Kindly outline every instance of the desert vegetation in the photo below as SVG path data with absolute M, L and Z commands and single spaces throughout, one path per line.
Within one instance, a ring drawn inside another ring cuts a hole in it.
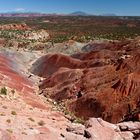
M 134 38 L 140 35 L 140 22 L 139 17 L 108 17 L 88 16 L 84 17 L 82 16 L 77 17 L 73 16 L 46 16 L 44 17 L 39 17 L 33 18 L 35 17 L 29 18 L 1 18 L 2 22 L 1 21 L 0 25 L 9 24 L 22 24 L 23 22 L 31 29 L 30 31 L 20 30 L 19 29 L 15 30 L 6 30 L 0 31 L 0 37 L 3 37 L 7 39 L 21 39 L 27 41 L 29 41 L 26 36 L 26 35 L 38 30 L 44 30 L 50 34 L 50 38 L 46 38 L 46 39 L 41 41 L 46 42 L 48 41 L 57 43 L 58 42 L 63 42 L 71 39 L 80 42 L 88 42 L 91 40 L 101 39 L 116 40 L 123 40 L 127 38 Z
M 7 95 L 7 91 L 6 87 L 2 87 L 0 91 L 0 94 L 3 95 Z

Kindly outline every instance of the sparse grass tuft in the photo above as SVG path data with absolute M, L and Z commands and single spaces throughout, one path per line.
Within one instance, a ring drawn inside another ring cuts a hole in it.
M 7 106 L 2 106 L 2 108 L 7 109 Z
M 9 133 L 13 133 L 13 130 L 11 129 L 6 129 Z
M 34 122 L 36 121 L 32 118 L 27 118 L 31 121 Z
M 11 111 L 12 116 L 13 115 L 17 115 L 16 111 Z
M 23 135 L 27 135 L 27 133 L 26 132 L 22 132 Z
M 5 114 L 3 113 L 1 113 L 0 116 L 5 116 Z
M 8 123 L 11 123 L 11 120 L 9 119 L 5 121 Z
M 76 117 L 74 121 L 74 123 L 84 124 L 84 120 L 80 118 Z
M 42 120 L 38 122 L 38 125 L 43 126 L 45 125 L 45 122 Z
M 11 91 L 12 94 L 15 94 L 15 90 L 13 88 Z

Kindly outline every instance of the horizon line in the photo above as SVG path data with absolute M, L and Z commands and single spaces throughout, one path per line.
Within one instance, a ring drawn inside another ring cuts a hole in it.
M 78 11 L 66 13 L 61 13 L 53 12 L 55 13 L 51 12 L 50 13 L 48 12 L 39 12 L 35 11 L 37 12 L 33 11 L 9 11 L 5 12 L 0 12 L 0 14 L 40 14 L 44 15 L 42 14 L 51 15 L 63 15 L 61 16 L 66 15 L 72 15 L 74 13 L 78 12 L 82 12 L 83 14 L 87 14 L 82 16 L 111 16 L 122 17 L 120 16 L 124 17 L 126 16 L 127 17 L 140 17 L 140 15 L 121 15 L 114 13 L 109 13 L 95 14 L 82 11 Z M 80 17 L 80 14 L 79 15 Z

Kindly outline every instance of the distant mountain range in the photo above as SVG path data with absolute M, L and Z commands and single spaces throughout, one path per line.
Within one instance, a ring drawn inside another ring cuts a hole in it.
M 78 11 L 68 14 L 59 14 L 55 13 L 53 14 L 41 13 L 27 12 L 23 12 L 17 13 L 19 12 L 14 12 L 0 13 L 0 17 L 39 17 L 52 15 L 53 16 L 94 16 L 94 15 L 86 13 L 87 12 Z M 117 16 L 114 14 L 102 14 L 104 15 L 99 15 L 102 16 Z
M 111 13 L 107 13 L 109 14 L 103 14 L 100 16 L 116 16 L 118 15 Z
M 68 15 L 77 16 L 87 16 L 92 15 L 81 11 L 77 11 L 75 12 L 74 12 Z
M 7 13 L 0 13 L 0 17 L 38 17 L 45 16 L 48 14 L 36 13 L 21 13 L 13 12 L 9 12 Z

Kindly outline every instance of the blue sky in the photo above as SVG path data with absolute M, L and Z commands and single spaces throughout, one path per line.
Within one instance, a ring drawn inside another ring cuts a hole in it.
M 53 13 L 70 13 L 76 11 L 82 11 L 93 14 L 104 14 L 113 13 L 119 15 L 135 15 L 140 16 L 140 0 L 1 0 L 0 3 L 0 12 L 20 11 L 25 12 L 31 11 L 34 12 Z

